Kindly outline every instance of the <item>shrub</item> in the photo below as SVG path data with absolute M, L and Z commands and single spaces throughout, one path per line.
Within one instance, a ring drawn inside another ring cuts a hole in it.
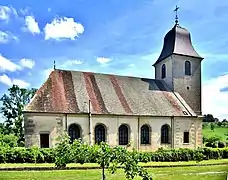
M 217 147 L 216 143 L 207 142 L 205 145 L 206 147 L 217 148 Z
M 89 145 L 76 141 L 72 144 L 68 144 L 67 146 L 63 146 L 62 145 L 63 149 L 59 148 L 48 148 L 50 149 L 42 148 L 35 148 L 37 147 L 29 148 L 18 147 L 16 148 L 11 148 L 8 146 L 0 146 L 0 163 L 57 163 L 60 167 L 64 167 L 68 163 L 97 163 L 100 156 L 100 152 L 101 150 L 100 146 L 96 145 L 89 146 Z M 218 143 L 220 148 L 210 148 L 188 149 L 168 149 L 160 150 L 153 152 L 137 152 L 137 157 L 140 162 L 148 162 L 155 161 L 159 162 L 192 161 L 199 161 L 203 158 L 204 160 L 213 159 L 218 159 L 222 158 L 224 159 L 228 158 L 228 148 L 222 148 L 222 142 Z M 126 155 L 126 149 L 118 147 L 112 148 L 107 147 L 106 149 L 110 151 L 115 151 L 117 155 L 115 156 L 120 156 L 121 153 Z
M 218 143 L 218 148 L 224 148 L 225 147 L 225 143 L 220 141 Z
M 8 135 L 0 134 L 0 146 L 3 146 L 16 147 L 18 144 L 17 145 L 18 137 L 13 134 L 8 134 L 10 135 L 6 134 Z

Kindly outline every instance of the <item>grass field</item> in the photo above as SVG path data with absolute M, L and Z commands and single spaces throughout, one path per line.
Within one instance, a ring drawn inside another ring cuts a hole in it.
M 9 164 L 11 163 L 8 163 L 4 164 L 0 164 L 0 168 L 4 168 L 27 167 L 54 167 L 54 164 L 52 163 L 42 163 L 38 164 L 30 163 L 17 163 Z M 142 163 L 138 163 L 142 166 L 162 166 L 179 165 L 195 165 L 197 164 L 196 161 L 190 161 L 186 162 L 154 162 Z M 81 164 L 73 163 L 75 164 L 71 163 L 73 164 L 68 164 L 67 167 L 99 167 L 99 165 L 95 163 L 86 163 L 82 165 Z M 228 163 L 228 159 L 221 159 L 217 160 L 210 160 L 202 161 L 198 164 L 211 164 L 224 163 Z
M 206 137 L 211 137 L 216 135 L 222 137 L 222 141 L 227 141 L 226 138 L 228 138 L 228 136 L 224 135 L 227 134 L 228 134 L 228 128 L 222 127 L 215 127 L 213 132 L 210 128 L 210 126 L 208 126 L 204 128 L 203 131 L 203 136 Z
M 153 180 L 225 180 L 228 172 L 228 167 L 225 165 L 221 165 L 219 166 L 214 166 L 198 167 L 196 166 L 192 167 L 158 168 L 151 168 L 147 171 L 153 176 Z M 48 180 L 60 180 L 64 179 L 71 180 L 75 179 L 82 180 L 101 180 L 101 170 L 62 170 L 60 171 L 22 171 L 18 172 L 10 171 L 0 171 L 0 180 L 41 180 L 39 179 Z M 111 174 L 106 171 L 107 180 L 121 180 L 125 179 L 124 174 L 122 170 L 118 170 L 115 174 Z M 134 178 L 139 180 L 141 178 Z

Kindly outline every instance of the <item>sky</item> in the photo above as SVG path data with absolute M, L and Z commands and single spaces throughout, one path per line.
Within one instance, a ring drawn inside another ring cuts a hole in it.
M 228 1 L 220 1 L 218 4 L 216 0 L 193 0 L 189 1 L 179 0 L 110 0 L 106 1 L 102 0 L 59 0 L 51 1 L 41 0 L 37 1 L 25 0 L 21 1 L 9 0 L 1 0 L 0 5 L 0 96 L 8 91 L 6 90 L 14 84 L 24 88 L 39 88 L 44 82 L 53 68 L 53 61 L 56 60 L 56 68 L 61 69 L 98 72 L 141 77 L 154 78 L 154 67 L 151 66 L 157 59 L 161 51 L 165 34 L 173 27 L 175 16 L 174 9 L 176 5 L 180 6 L 178 15 L 180 25 L 188 30 L 191 34 L 192 41 L 195 49 L 204 59 L 202 63 L 202 106 L 203 114 L 211 114 L 221 119 L 228 118 L 228 38 L 227 34 L 228 30 Z

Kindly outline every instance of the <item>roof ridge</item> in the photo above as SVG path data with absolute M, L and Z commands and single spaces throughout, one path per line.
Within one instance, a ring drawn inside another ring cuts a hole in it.
M 113 74 L 109 73 L 111 74 L 107 73 L 97 72 L 87 71 L 73 70 L 60 69 L 56 69 L 53 71 L 62 71 L 73 72 L 86 73 L 90 73 L 100 75 L 104 75 L 111 76 L 109 75 L 113 76 L 122 77 L 134 78 L 143 79 L 155 80 L 157 79 L 153 79 L 148 77 L 132 76 L 129 76 L 117 74 Z

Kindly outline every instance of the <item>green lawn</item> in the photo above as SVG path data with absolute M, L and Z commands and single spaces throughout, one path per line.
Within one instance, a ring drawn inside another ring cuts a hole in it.
M 213 132 L 212 130 L 211 130 L 209 125 L 203 129 L 203 136 L 205 137 L 209 137 L 216 136 L 214 135 L 220 136 L 222 137 L 222 141 L 227 141 L 226 139 L 228 136 L 224 135 L 227 134 L 228 134 L 228 128 L 222 127 L 215 127 Z
M 158 168 L 151 168 L 147 171 L 152 175 L 154 180 L 225 180 L 226 176 L 228 172 L 228 166 L 224 165 L 214 166 L 198 167 L 196 166 L 192 167 Z M 23 171 L 17 172 L 11 171 L 5 172 L 7 171 L 0 171 L 0 180 L 41 180 L 39 179 L 48 180 L 63 180 L 61 179 L 74 180 L 76 179 L 81 180 L 101 180 L 101 170 L 63 170 L 61 171 Z M 106 172 L 107 180 L 121 180 L 125 179 L 124 175 L 122 170 L 117 170 L 116 174 L 112 175 Z M 139 177 L 134 179 L 140 179 Z
M 42 163 L 38 164 L 28 163 L 17 163 L 9 164 L 11 163 L 8 163 L 4 164 L 0 164 L 0 168 L 4 168 L 4 167 L 8 168 L 13 167 L 11 168 L 20 167 L 54 167 L 54 164 L 50 163 Z M 197 164 L 196 161 L 190 161 L 186 162 L 182 161 L 184 162 L 157 162 L 139 163 L 139 164 L 143 166 L 161 166 L 178 165 L 193 165 Z M 86 163 L 82 165 L 80 164 L 75 163 L 73 164 L 68 164 L 67 167 L 99 167 L 99 165 L 95 163 Z M 210 160 L 202 161 L 198 164 L 211 164 L 224 163 L 228 163 L 228 159 L 221 159 L 217 160 Z

